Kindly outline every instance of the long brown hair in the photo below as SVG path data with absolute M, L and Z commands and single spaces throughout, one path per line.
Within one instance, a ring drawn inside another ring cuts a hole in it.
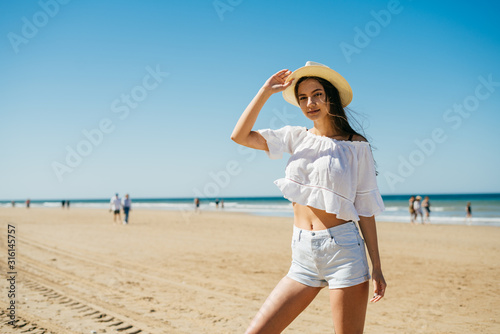
M 327 101 L 330 105 L 329 118 L 331 122 L 333 129 L 341 135 L 348 135 L 352 134 L 361 136 L 364 138 L 363 136 L 352 128 L 349 122 L 349 120 L 343 107 L 341 101 L 339 93 L 336 87 L 328 81 L 322 78 L 313 76 L 304 76 L 299 79 L 294 87 L 294 91 L 297 102 L 300 104 L 298 97 L 298 90 L 300 83 L 306 80 L 311 79 L 315 79 L 322 85 L 326 95 Z M 357 120 L 353 120 L 358 124 Z
M 359 131 L 364 132 L 359 122 L 354 117 L 350 116 L 348 117 L 344 108 L 342 105 L 338 89 L 330 82 L 320 77 L 312 76 L 304 76 L 299 79 L 294 87 L 294 91 L 297 102 L 300 104 L 298 96 L 298 90 L 300 83 L 308 79 L 315 79 L 322 85 L 326 95 L 327 100 L 326 102 L 330 104 L 329 112 L 329 116 L 333 129 L 341 135 L 358 135 L 367 140 L 365 136 L 354 130 L 350 124 L 349 120 L 352 120 L 360 130 Z M 353 113 L 353 111 L 347 108 L 349 113 Z M 375 167 L 378 165 L 374 159 Z M 370 143 L 370 149 L 372 149 L 372 145 Z M 376 171 L 376 175 L 378 175 L 378 171 Z

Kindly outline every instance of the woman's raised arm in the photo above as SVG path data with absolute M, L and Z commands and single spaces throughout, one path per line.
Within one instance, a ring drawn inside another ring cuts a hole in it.
M 231 140 L 241 145 L 256 149 L 264 150 L 268 150 L 267 142 L 262 135 L 257 132 L 252 130 L 260 111 L 270 96 L 275 93 L 280 92 L 287 88 L 292 82 L 285 83 L 287 78 L 291 73 L 288 69 L 283 69 L 269 78 L 250 103 L 240 117 L 231 135 Z

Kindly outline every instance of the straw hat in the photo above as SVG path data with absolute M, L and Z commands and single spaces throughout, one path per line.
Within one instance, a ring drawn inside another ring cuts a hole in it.
M 307 61 L 305 66 L 296 70 L 287 78 L 286 82 L 295 79 L 293 83 L 282 92 L 284 99 L 288 102 L 298 107 L 299 107 L 294 92 L 296 83 L 301 77 L 308 76 L 314 76 L 322 78 L 333 84 L 339 92 L 342 105 L 345 108 L 352 100 L 353 94 L 350 86 L 346 80 L 339 74 L 325 65 L 311 61 Z
M 416 196 L 417 201 L 418 200 L 421 200 L 423 198 L 420 196 Z

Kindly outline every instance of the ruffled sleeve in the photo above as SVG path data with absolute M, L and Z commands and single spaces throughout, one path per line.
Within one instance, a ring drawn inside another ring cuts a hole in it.
M 288 125 L 276 130 L 270 129 L 264 129 L 256 130 L 266 139 L 269 151 L 265 151 L 270 159 L 282 159 L 284 151 L 292 155 L 298 138 L 299 133 L 304 130 L 300 127 Z
M 370 217 L 378 214 L 385 210 L 384 204 L 377 185 L 374 161 L 370 145 L 363 145 L 358 148 L 357 157 L 358 155 L 358 180 L 354 205 L 359 216 Z

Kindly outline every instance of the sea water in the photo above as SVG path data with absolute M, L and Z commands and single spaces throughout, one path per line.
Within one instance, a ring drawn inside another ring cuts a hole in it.
M 429 196 L 431 205 L 430 222 L 434 224 L 464 224 L 500 226 L 500 194 L 414 194 L 412 195 Z M 282 197 L 231 197 L 218 199 L 224 201 L 223 208 L 221 203 L 216 207 L 215 198 L 200 198 L 200 211 L 222 211 L 252 213 L 256 215 L 294 217 L 292 203 Z M 385 210 L 376 217 L 377 221 L 387 221 L 409 223 L 410 218 L 408 201 L 411 195 L 383 195 Z M 150 209 L 194 211 L 194 198 L 132 198 L 133 209 Z M 70 199 L 70 208 L 92 208 L 109 209 L 109 199 Z M 31 207 L 61 207 L 61 200 L 31 200 Z M 466 222 L 466 203 L 471 201 L 472 213 L 472 218 Z M 0 201 L 0 207 L 11 207 L 11 201 Z M 24 201 L 16 201 L 16 208 L 25 206 Z

